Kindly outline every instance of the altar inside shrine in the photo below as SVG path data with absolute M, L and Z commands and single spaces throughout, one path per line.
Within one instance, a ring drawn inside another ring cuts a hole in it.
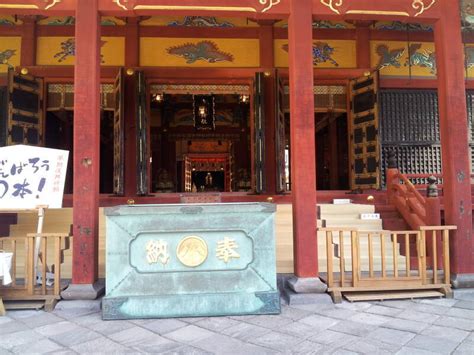
M 254 314 L 278 314 L 280 310 L 280 298 L 276 283 L 276 270 L 274 225 L 275 205 L 264 203 L 229 203 L 222 204 L 138 205 L 105 208 L 107 224 L 106 276 L 107 280 L 106 293 L 102 306 L 103 319 L 157 318 L 237 315 Z

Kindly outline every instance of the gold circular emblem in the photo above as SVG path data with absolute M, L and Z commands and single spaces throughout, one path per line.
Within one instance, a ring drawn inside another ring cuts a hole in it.
M 197 236 L 189 236 L 181 240 L 177 247 L 177 256 L 180 262 L 186 266 L 191 267 L 196 267 L 202 264 L 206 259 L 208 255 L 208 248 L 206 242 L 201 238 Z

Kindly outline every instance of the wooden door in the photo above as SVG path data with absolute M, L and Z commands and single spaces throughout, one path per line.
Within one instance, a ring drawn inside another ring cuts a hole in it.
M 39 78 L 28 75 L 23 75 L 15 73 L 11 68 L 8 73 L 8 87 L 6 97 L 7 106 L 5 107 L 6 113 L 1 115 L 5 118 L 1 121 L 0 146 L 22 144 L 37 146 L 43 146 L 44 121 L 43 112 L 43 80 Z
M 264 127 L 265 123 L 264 110 L 264 73 L 258 72 L 255 77 L 254 88 L 254 139 L 255 143 L 254 152 L 254 163 L 255 185 L 255 193 L 259 194 L 265 191 L 265 186 L 265 132 Z
M 137 195 L 147 195 L 149 192 L 149 161 L 148 138 L 148 126 L 149 122 L 148 118 L 147 101 L 147 94 L 145 77 L 143 72 L 137 70 L 136 75 L 136 86 L 137 90 L 136 97 L 136 131 L 137 137 L 136 141 L 137 155 Z
M 350 178 L 351 190 L 362 189 L 378 189 L 380 186 L 380 148 L 379 125 L 378 94 L 378 71 L 369 75 L 349 81 L 350 108 L 349 121 Z
M 115 195 L 124 195 L 124 166 L 125 162 L 124 141 L 124 133 L 125 129 L 124 120 L 124 79 L 123 68 L 121 68 L 115 80 L 114 87 L 114 122 L 113 126 L 114 132 L 114 138 L 113 145 L 114 163 L 113 167 L 114 171 L 114 186 L 113 190 Z
M 276 89 L 275 111 L 276 129 L 275 136 L 276 168 L 276 187 L 277 193 L 282 193 L 286 191 L 286 183 L 285 160 L 285 150 L 286 146 L 285 133 L 285 127 L 284 98 L 285 95 L 283 82 L 276 70 L 276 81 L 275 85 Z

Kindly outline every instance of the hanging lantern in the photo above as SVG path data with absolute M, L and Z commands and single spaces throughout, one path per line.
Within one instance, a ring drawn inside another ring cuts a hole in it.
M 215 130 L 215 100 L 214 96 L 210 95 L 193 95 L 194 115 L 194 125 L 196 129 L 201 130 Z
M 249 101 L 249 95 L 242 94 L 244 95 L 240 95 L 239 99 L 240 103 L 245 104 L 247 104 Z

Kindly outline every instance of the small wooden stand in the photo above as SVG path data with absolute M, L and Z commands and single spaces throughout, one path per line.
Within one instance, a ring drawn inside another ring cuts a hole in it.
M 15 213 L 27 211 L 34 211 L 38 213 L 37 233 L 29 233 L 24 237 L 7 237 L 0 239 L 1 243 L 11 243 L 13 253 L 14 253 L 12 269 L 12 286 L 5 288 L 0 287 L 0 296 L 6 301 L 23 302 L 19 305 L 23 308 L 38 308 L 38 302 L 41 301 L 47 311 L 52 311 L 55 305 L 60 298 L 60 292 L 62 288 L 60 276 L 61 274 L 60 269 L 62 262 L 62 257 L 64 250 L 69 249 L 70 233 L 42 233 L 43 228 L 44 212 L 47 206 L 38 206 L 33 210 L 7 210 L 1 209 L 0 213 L 5 212 Z M 24 284 L 16 284 L 16 251 L 21 242 L 26 247 L 25 262 L 25 277 Z M 54 263 L 55 267 L 54 276 L 54 287 L 47 287 L 47 251 L 48 241 L 54 245 Z M 7 304 L 8 309 L 18 308 L 18 305 Z M 2 302 L 0 306 L 0 316 L 4 311 L 5 307 Z M 41 270 L 38 270 L 39 264 L 41 260 Z M 42 275 L 39 282 L 38 274 Z

